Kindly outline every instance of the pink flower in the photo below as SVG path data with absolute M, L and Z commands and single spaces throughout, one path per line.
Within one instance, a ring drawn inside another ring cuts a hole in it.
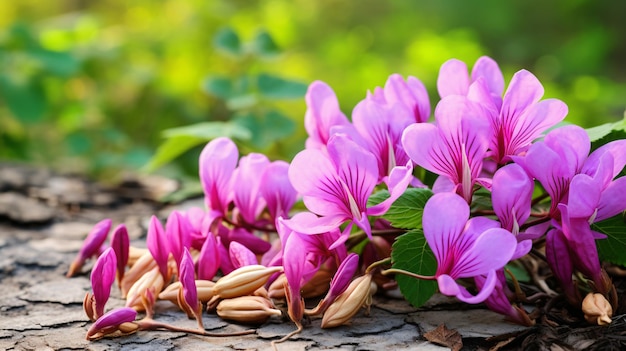
M 120 224 L 114 231 L 111 240 L 111 246 L 115 252 L 117 260 L 117 281 L 119 286 L 120 284 L 125 272 L 125 269 L 128 262 L 129 256 L 129 252 L 130 246 L 128 232 L 126 227 L 124 224 Z
M 402 145 L 409 156 L 416 164 L 432 172 L 440 175 L 434 187 L 434 192 L 453 191 L 460 195 L 470 204 L 474 185 L 478 182 L 489 187 L 489 180 L 479 179 L 488 146 L 488 123 L 481 118 L 481 107 L 462 96 L 452 95 L 441 100 L 437 106 L 435 112 L 436 124 L 420 123 L 413 124 L 406 128 L 402 137 Z
M 113 249 L 109 247 L 97 260 L 91 272 L 91 281 L 95 306 L 94 312 L 97 319 L 104 314 L 104 308 L 109 298 L 112 285 L 116 275 L 117 258 Z
M 391 205 L 405 190 L 412 176 L 412 166 L 409 162 L 405 167 L 396 167 L 394 171 L 389 177 L 388 185 L 391 196 L 381 204 L 367 208 L 367 201 L 377 183 L 378 176 L 377 161 L 373 154 L 361 147 L 345 135 L 337 134 L 328 141 L 327 153 L 314 149 L 309 149 L 302 151 L 296 155 L 289 168 L 289 177 L 294 188 L 303 195 L 303 200 L 307 208 L 320 217 L 310 215 L 306 216 L 301 215 L 288 221 L 287 225 L 295 231 L 307 234 L 315 234 L 327 232 L 337 228 L 344 222 L 349 220 L 364 230 L 371 237 L 371 230 L 368 215 L 380 215 L 386 212 Z M 343 232 L 349 232 L 349 228 Z
M 305 128 L 309 136 L 306 142 L 306 149 L 324 149 L 328 141 L 333 134 L 332 129 L 336 127 L 341 127 L 348 128 L 352 127 L 345 115 L 341 112 L 337 98 L 334 92 L 326 83 L 319 81 L 311 83 L 305 96 L 307 108 L 304 120 L 305 124 Z
M 497 278 L 496 271 L 502 268 L 513 256 L 517 247 L 517 241 L 514 235 L 500 227 L 498 223 L 492 220 L 482 217 L 469 218 L 469 206 L 461 197 L 452 193 L 439 193 L 430 198 L 424 209 L 423 218 L 423 228 L 425 237 L 435 256 L 438 266 L 435 276 L 438 283 L 440 292 L 445 295 L 454 296 L 467 303 L 479 303 L 485 300 L 492 292 L 496 284 Z M 472 296 L 462 285 L 458 284 L 455 279 L 474 277 L 486 274 L 486 279 L 483 287 L 476 296 Z
M 147 246 L 151 254 L 158 266 L 160 272 L 163 277 L 164 281 L 169 281 L 169 272 L 168 268 L 169 250 L 167 239 L 165 232 L 161 223 L 155 215 L 151 216 L 147 234 Z

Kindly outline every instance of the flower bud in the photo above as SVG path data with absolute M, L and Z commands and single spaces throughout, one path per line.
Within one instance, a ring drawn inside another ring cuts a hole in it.
M 242 296 L 250 295 L 256 290 L 264 285 L 272 274 L 283 271 L 283 267 L 278 266 L 272 267 L 267 267 L 260 265 L 250 265 L 241 267 L 224 276 L 218 280 L 213 288 L 215 295 L 224 299 Z
M 584 299 L 582 303 L 582 310 L 584 314 L 585 319 L 590 323 L 600 325 L 602 326 L 611 324 L 613 311 L 612 307 L 606 298 L 602 294 L 596 293 L 589 293 Z
M 79 253 L 71 264 L 66 276 L 69 278 L 78 273 L 86 260 L 93 256 L 97 255 L 101 252 L 102 246 L 106 240 L 112 224 L 111 219 L 104 219 L 96 224 L 92 229 L 84 241 Z
M 271 301 L 266 298 L 258 296 L 244 296 L 222 300 L 217 306 L 217 315 L 224 319 L 242 323 L 259 324 L 266 322 L 273 315 L 279 316 L 282 314 L 280 310 L 275 309 Z
M 345 291 L 339 295 L 331 305 L 327 309 L 323 316 L 321 328 L 330 328 L 342 325 L 349 321 L 362 307 L 371 305 L 372 287 L 372 274 L 367 274 L 353 280 Z

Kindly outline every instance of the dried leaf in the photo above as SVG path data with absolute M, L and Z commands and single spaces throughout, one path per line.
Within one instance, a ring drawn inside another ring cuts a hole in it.
M 455 330 L 451 330 L 446 327 L 445 324 L 441 324 L 435 329 L 428 332 L 423 335 L 428 341 L 436 344 L 451 348 L 452 351 L 460 351 L 463 345 L 461 335 Z

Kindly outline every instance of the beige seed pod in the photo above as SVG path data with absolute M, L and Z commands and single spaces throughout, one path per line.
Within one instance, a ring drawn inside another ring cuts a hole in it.
M 213 288 L 215 295 L 220 298 L 225 299 L 249 295 L 255 292 L 256 290 L 264 285 L 272 274 L 283 271 L 283 267 L 279 266 L 271 267 L 266 267 L 262 265 L 251 265 L 241 267 L 233 271 L 229 274 L 219 279 L 215 284 Z
M 585 319 L 590 323 L 595 324 L 602 326 L 611 324 L 613 311 L 612 307 L 606 298 L 602 294 L 596 293 L 589 293 L 584 299 L 582 303 L 582 310 L 584 314 Z
M 121 282 L 121 287 L 122 297 L 126 297 L 131 287 L 148 272 L 155 267 L 157 267 L 157 263 L 149 252 L 147 252 L 137 259 L 135 263 L 126 273 L 123 278 Z
M 157 266 L 145 274 L 130 287 L 126 299 L 126 307 L 130 307 L 138 311 L 145 311 L 144 300 L 145 302 L 146 291 L 150 289 L 150 291 L 153 296 L 157 296 L 162 291 L 164 284 L 163 278 Z M 151 308 L 153 306 L 147 306 Z
M 129 256 L 127 264 L 131 268 L 137 261 L 140 257 L 149 252 L 149 250 L 145 248 L 139 248 L 134 246 L 130 246 L 129 249 Z
M 345 324 L 359 311 L 361 307 L 371 305 L 371 297 L 373 293 L 372 286 L 372 274 L 367 274 L 353 280 L 345 291 L 337 297 L 337 299 L 328 307 L 323 316 L 321 326 L 323 328 L 333 328 Z
M 214 296 L 213 287 L 215 284 L 215 282 L 207 280 L 195 280 L 198 298 L 202 303 L 206 303 Z M 166 300 L 178 305 L 178 293 L 182 285 L 181 285 L 180 281 L 176 281 L 165 288 L 158 296 L 159 299 Z
M 258 296 L 243 296 L 234 298 L 222 300 L 217 306 L 217 313 L 222 319 L 229 320 L 241 323 L 258 324 L 264 323 L 272 316 L 281 316 L 281 311 L 275 308 L 270 300 L 266 298 Z
M 285 294 L 284 285 L 287 281 L 284 273 L 280 275 L 270 284 L 268 291 L 268 294 L 269 298 L 278 300 L 279 299 L 285 299 Z

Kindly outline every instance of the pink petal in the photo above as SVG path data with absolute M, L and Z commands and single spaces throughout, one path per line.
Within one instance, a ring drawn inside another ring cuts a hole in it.
M 502 96 L 504 89 L 504 77 L 497 63 L 492 58 L 485 56 L 481 56 L 476 62 L 473 67 L 471 77 L 472 81 L 476 81 L 480 76 L 484 79 L 488 87 L 491 94 L 498 97 Z
M 115 279 L 116 275 L 117 259 L 114 250 L 111 248 L 107 248 L 95 263 L 90 276 L 94 298 L 96 305 L 96 316 L 102 316 L 104 313 L 104 307 L 109 298 L 112 284 Z
M 440 69 L 437 82 L 437 87 L 440 97 L 443 98 L 450 95 L 466 95 L 470 84 L 470 80 L 467 65 L 462 61 L 455 59 L 450 59 L 443 64 Z
M 421 81 L 415 77 L 409 76 L 406 81 L 398 74 L 392 74 L 388 79 L 384 88 L 384 93 L 386 101 L 391 105 L 398 103 L 408 108 L 413 118 L 413 122 L 424 122 L 428 120 L 430 113 L 430 103 L 427 91 L 425 87 Z
M 309 148 L 322 149 L 329 140 L 331 127 L 338 125 L 345 125 L 349 123 L 346 117 L 340 110 L 337 98 L 334 92 L 326 83 L 319 81 L 311 83 L 305 96 L 305 100 L 307 105 L 307 110 L 305 116 L 305 128 L 309 135 L 306 144 L 307 149 Z
M 520 227 L 528 218 L 530 214 L 532 193 L 534 188 L 534 183 L 523 169 L 522 167 L 516 164 L 510 164 L 503 167 L 496 172 L 493 178 L 492 187 L 492 198 L 493 208 L 496 214 L 502 223 L 502 227 L 510 231 L 516 230 L 516 235 Z
M 237 268 L 250 265 L 254 265 L 259 264 L 255 254 L 249 249 L 245 246 L 235 241 L 232 241 L 229 246 L 229 255 L 234 266 Z
M 492 294 L 498 279 L 497 278 L 496 271 L 492 270 L 487 273 L 487 276 L 484 284 L 477 295 L 471 295 L 464 286 L 459 286 L 459 293 L 455 296 L 461 301 L 472 304 L 475 304 L 483 302 Z
M 290 219 L 284 221 L 284 224 L 293 231 L 305 234 L 318 234 L 323 233 L 337 229 L 342 223 L 349 219 L 346 215 L 333 216 L 319 217 L 310 212 L 299 212 Z
M 564 119 L 568 112 L 568 108 L 566 104 L 559 100 L 555 99 L 546 99 L 538 102 L 529 107 L 523 114 L 509 120 L 510 125 L 506 125 L 502 128 L 512 131 L 509 137 L 508 154 L 518 154 L 520 150 L 529 145 L 543 133 L 547 129 L 555 125 Z
M 493 228 L 485 231 L 477 237 L 472 246 L 465 250 L 458 259 L 452 270 L 449 274 L 454 277 L 459 278 L 473 277 L 479 275 L 485 274 L 492 270 L 496 270 L 501 268 L 509 262 L 517 247 L 517 239 L 509 232 L 500 228 Z
M 237 147 L 232 140 L 225 138 L 217 138 L 208 143 L 201 153 L 199 161 L 199 173 L 205 196 L 206 208 L 220 211 L 224 215 L 228 209 L 228 203 L 231 199 L 230 186 L 231 177 L 237 163 L 239 157 Z
M 116 257 L 117 261 L 117 268 L 118 284 L 120 281 L 124 274 L 126 266 L 128 262 L 129 256 L 129 247 L 130 249 L 129 237 L 127 229 L 124 224 L 120 224 L 114 231 L 111 240 L 111 246 L 115 252 Z
M 450 253 L 459 237 L 461 236 L 465 225 L 469 217 L 469 206 L 461 197 L 453 193 L 440 193 L 434 195 L 429 199 L 424 208 L 423 219 L 423 229 L 425 237 L 437 260 L 440 266 L 444 265 L 447 261 Z
M 197 264 L 197 274 L 199 280 L 212 280 L 219 269 L 220 265 L 219 236 L 217 237 L 211 233 L 209 233 L 204 242 L 199 254 Z
M 148 249 L 159 267 L 160 273 L 166 281 L 168 278 L 168 267 L 169 249 L 167 239 L 165 235 L 165 232 L 161 223 L 155 215 L 151 216 L 146 239 Z
M 276 161 L 268 165 L 261 176 L 260 182 L 261 186 L 260 191 L 267 204 L 268 211 L 274 220 L 281 216 L 286 217 L 291 209 L 297 198 L 297 193 L 290 181 L 288 175 L 289 164 L 283 161 Z
M 521 70 L 514 74 L 511 80 L 504 96 L 501 115 L 505 125 L 510 125 L 509 119 L 514 118 L 522 113 L 530 106 L 540 100 L 544 93 L 543 87 L 537 78 L 531 73 L 526 70 Z
M 583 128 L 575 125 L 567 125 L 553 130 L 548 133 L 544 140 L 545 144 L 558 153 L 561 158 L 561 164 L 567 167 L 570 177 L 579 172 L 588 156 L 591 145 L 590 144 L 589 137 Z
M 589 155 L 588 159 L 585 162 L 581 172 L 591 175 L 596 170 L 600 158 L 606 153 L 613 155 L 613 166 L 611 179 L 621 172 L 626 164 L 626 140 L 617 140 L 608 143 L 600 147 Z
M 179 211 L 172 211 L 166 220 L 165 232 L 168 242 L 169 249 L 178 265 L 180 265 L 184 249 L 190 247 L 191 243 L 191 227 L 186 216 L 182 215 Z
M 190 310 L 194 312 L 198 310 L 198 303 L 197 290 L 195 282 L 195 276 L 194 265 L 193 260 L 186 246 L 183 250 L 181 262 L 179 266 L 179 279 L 181 283 L 185 302 L 190 309 Z
M 609 185 L 602 193 L 598 205 L 598 211 L 594 222 L 598 222 L 616 215 L 626 210 L 626 177 L 620 177 L 609 184 Z
M 270 163 L 266 156 L 258 153 L 252 153 L 241 158 L 238 166 L 233 175 L 233 181 L 234 203 L 246 223 L 254 223 L 257 217 L 261 212 L 265 206 L 265 202 L 260 193 L 261 179 L 260 177 Z

